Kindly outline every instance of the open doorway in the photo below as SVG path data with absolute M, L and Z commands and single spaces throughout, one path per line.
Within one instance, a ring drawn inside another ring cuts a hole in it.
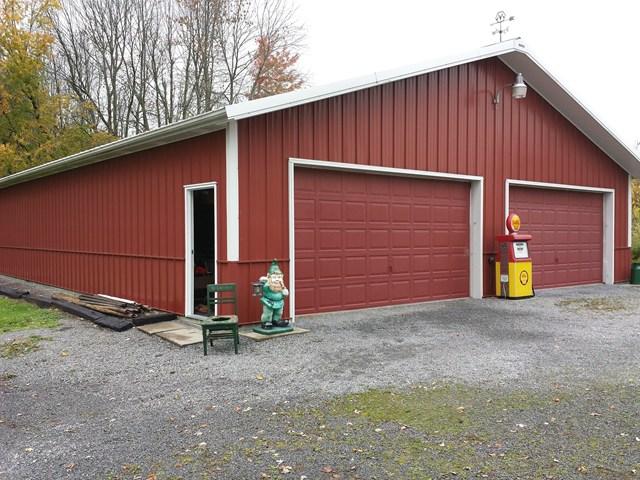
M 186 276 L 186 299 L 185 312 L 187 316 L 203 317 L 207 315 L 206 286 L 217 282 L 216 200 L 216 190 L 215 183 L 208 184 L 190 185 L 185 187 L 185 208 L 186 252 L 185 264 Z

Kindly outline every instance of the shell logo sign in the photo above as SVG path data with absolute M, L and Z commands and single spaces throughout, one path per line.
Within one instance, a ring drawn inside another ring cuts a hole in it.
M 521 221 L 519 215 L 515 213 L 512 213 L 507 217 L 506 222 L 506 226 L 509 233 L 514 233 L 519 231 L 521 226 Z

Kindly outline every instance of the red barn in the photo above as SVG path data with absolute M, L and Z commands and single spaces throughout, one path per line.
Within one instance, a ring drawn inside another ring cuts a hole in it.
M 626 146 L 543 68 L 519 41 L 498 44 L 464 55 L 335 84 L 237 104 L 39 166 L 0 179 L 0 273 L 78 291 L 113 294 L 188 316 L 198 312 L 206 283 L 236 282 L 239 288 L 241 323 L 259 321 L 259 303 L 250 294 L 250 283 L 265 273 L 271 258 L 279 258 L 289 284 L 291 315 L 464 297 L 479 298 L 494 292 L 492 263 L 496 250 L 495 235 L 503 233 L 506 213 L 517 210 L 523 221 L 523 231 L 533 234 L 534 283 L 537 288 L 628 281 L 630 260 L 630 177 L 640 176 L 640 161 Z M 518 72 L 529 88 L 525 98 L 517 99 L 510 94 Z

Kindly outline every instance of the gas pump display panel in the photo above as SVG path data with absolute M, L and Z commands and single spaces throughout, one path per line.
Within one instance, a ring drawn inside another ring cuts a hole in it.
M 513 250 L 514 258 L 517 259 L 525 259 L 529 257 L 528 252 L 528 247 L 527 242 L 522 241 L 524 242 L 514 242 L 513 245 Z

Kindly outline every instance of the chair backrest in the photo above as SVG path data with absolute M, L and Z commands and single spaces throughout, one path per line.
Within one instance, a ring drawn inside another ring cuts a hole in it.
M 207 301 L 208 311 L 210 315 L 214 314 L 216 305 L 227 304 L 233 304 L 234 308 L 234 314 L 237 315 L 237 303 L 236 284 L 232 283 L 228 283 L 224 284 L 211 284 L 207 285 Z

